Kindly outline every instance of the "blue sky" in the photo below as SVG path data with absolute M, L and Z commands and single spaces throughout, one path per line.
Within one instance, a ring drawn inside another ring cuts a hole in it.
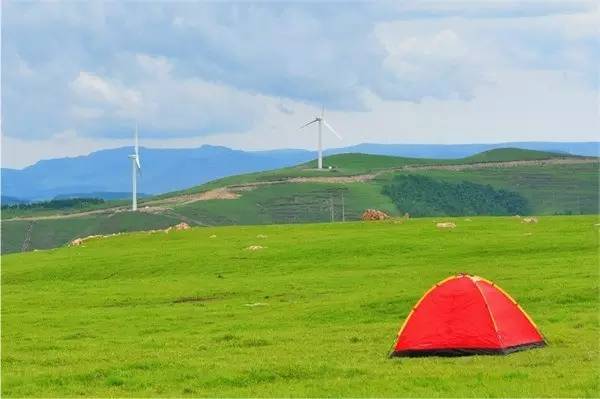
M 21 167 L 41 159 L 82 154 L 98 149 L 129 145 L 135 120 L 139 122 L 142 145 L 150 147 L 184 147 L 215 143 L 243 149 L 314 148 L 316 139 L 313 131 L 296 129 L 325 105 L 329 120 L 345 138 L 325 137 L 325 146 L 340 146 L 366 142 L 395 143 L 456 143 L 531 140 L 577 141 L 597 139 L 600 126 L 598 83 L 600 75 L 600 14 L 594 1 L 399 1 L 387 2 L 305 2 L 285 3 L 215 2 L 2 2 L 2 166 Z

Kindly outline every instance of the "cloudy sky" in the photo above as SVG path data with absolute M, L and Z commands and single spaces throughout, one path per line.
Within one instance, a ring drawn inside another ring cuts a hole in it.
M 600 12 L 595 1 L 448 1 L 397 1 L 384 2 L 213 2 L 2 2 L 2 167 L 24 167 L 40 159 L 83 154 L 99 149 L 130 145 L 133 125 L 138 122 L 143 147 L 186 147 L 213 144 L 245 149 L 315 148 L 316 132 L 297 128 L 324 107 L 330 123 L 344 136 L 343 142 L 328 134 L 324 139 L 325 146 L 336 147 L 366 142 L 391 143 L 481 143 L 526 140 L 567 141 L 597 140 L 600 129 L 599 83 L 600 75 Z

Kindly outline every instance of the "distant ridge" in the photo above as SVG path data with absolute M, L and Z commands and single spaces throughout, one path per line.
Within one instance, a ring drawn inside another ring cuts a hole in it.
M 476 162 L 502 162 L 518 160 L 537 160 L 557 158 L 568 156 L 573 156 L 573 155 L 565 153 L 532 150 L 516 148 L 499 148 L 486 151 L 464 158 L 465 161 Z
M 600 156 L 600 142 L 508 142 L 504 143 L 484 144 L 388 144 L 363 143 L 353 146 L 335 149 L 327 150 L 326 154 L 334 154 L 348 152 L 366 153 L 369 154 L 441 159 L 451 159 L 462 158 L 493 149 L 506 148 L 516 148 L 539 151 L 585 156 Z

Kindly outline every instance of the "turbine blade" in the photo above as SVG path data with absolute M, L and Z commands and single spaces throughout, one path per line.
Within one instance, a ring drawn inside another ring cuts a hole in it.
M 136 156 L 135 161 L 136 161 L 137 169 L 140 170 L 141 170 L 141 166 L 140 164 L 139 157 Z
M 327 121 L 323 120 L 323 123 L 338 139 L 342 140 L 342 136 L 335 131 L 335 130 Z
M 318 122 L 318 120 L 316 117 L 315 119 L 305 124 L 298 129 L 301 129 L 313 123 Z

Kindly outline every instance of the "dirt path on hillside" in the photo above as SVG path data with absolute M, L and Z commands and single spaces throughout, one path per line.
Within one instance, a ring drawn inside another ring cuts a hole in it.
M 245 183 L 228 186 L 209 190 L 194 194 L 187 194 L 144 202 L 144 205 L 152 207 L 168 206 L 170 204 L 174 204 L 183 205 L 199 201 L 210 200 L 226 200 L 237 199 L 245 192 L 253 190 L 259 187 L 287 183 L 340 183 L 344 184 L 362 182 L 372 180 L 377 174 L 369 174 L 349 176 L 336 176 L 332 177 L 328 176 L 318 177 L 296 177 L 279 180 Z
M 509 168 L 523 166 L 538 166 L 598 163 L 598 158 L 555 158 L 557 159 L 495 162 L 485 162 L 469 164 L 443 165 L 410 165 L 394 168 L 389 168 L 373 173 L 348 176 L 331 176 L 293 177 L 279 180 L 245 183 L 217 188 L 194 194 L 184 194 L 167 198 L 147 201 L 143 201 L 140 205 L 139 212 L 162 214 L 174 213 L 171 205 L 185 205 L 199 201 L 212 200 L 231 200 L 239 198 L 243 192 L 250 191 L 262 186 L 289 183 L 336 183 L 343 184 L 360 183 L 370 181 L 382 174 L 392 171 L 446 170 L 453 171 L 459 171 L 477 169 L 502 168 Z M 37 220 L 70 218 L 101 214 L 113 214 L 130 210 L 125 206 L 120 207 L 68 214 L 61 214 L 33 217 L 15 217 L 4 221 L 26 220 L 33 221 Z M 195 220 L 190 220 L 202 226 L 202 222 Z
M 590 158 L 555 158 L 557 159 L 537 160 L 509 161 L 503 162 L 487 162 L 468 164 L 446 165 L 409 165 L 393 170 L 443 170 L 458 171 L 474 169 L 501 168 L 507 168 L 523 166 L 539 166 L 554 165 L 577 164 L 599 163 L 598 159 Z
M 366 182 L 374 179 L 379 175 L 393 171 L 443 170 L 458 171 L 473 169 L 500 168 L 506 168 L 522 166 L 538 166 L 568 164 L 576 164 L 597 163 L 598 159 L 588 158 L 581 159 L 577 158 L 561 158 L 557 159 L 513 161 L 501 162 L 491 162 L 467 164 L 447 165 L 408 165 L 396 168 L 387 169 L 373 173 L 349 176 L 336 176 L 296 177 L 279 180 L 238 184 L 210 190 L 196 194 L 188 194 L 180 196 L 172 197 L 162 200 L 150 201 L 146 203 L 149 205 L 161 205 L 173 203 L 182 204 L 188 204 L 198 201 L 220 199 L 224 200 L 231 199 L 236 199 L 240 197 L 243 191 L 249 191 L 262 186 L 289 183 L 338 183 L 345 184 Z
M 127 209 L 124 207 L 117 207 L 113 208 L 109 208 L 100 210 L 87 211 L 74 213 L 60 214 L 49 215 L 37 216 L 16 217 L 7 219 L 2 219 L 2 221 L 25 221 L 40 220 L 61 219 L 74 218 L 100 214 L 113 214 L 119 212 L 125 211 Z

